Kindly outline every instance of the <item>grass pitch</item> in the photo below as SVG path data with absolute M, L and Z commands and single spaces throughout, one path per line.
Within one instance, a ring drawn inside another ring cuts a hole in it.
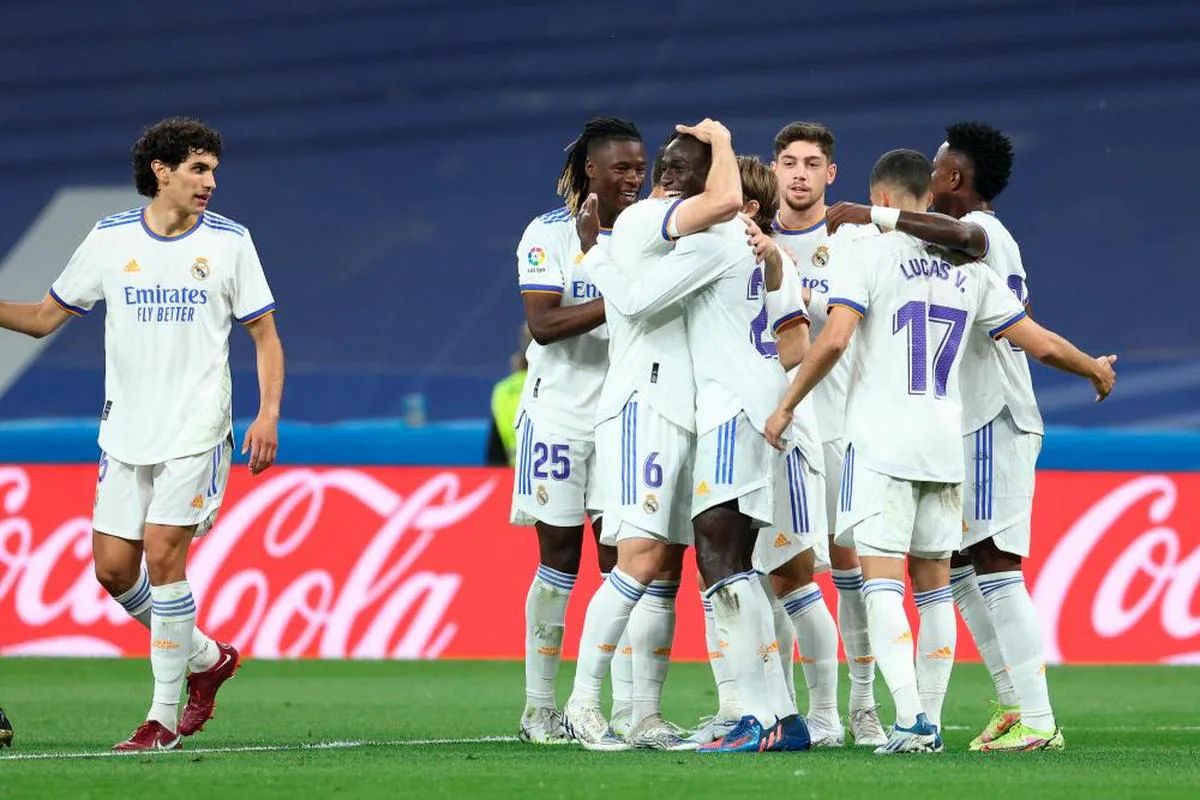
M 8 659 L 0 662 L 0 704 L 15 722 L 14 748 L 0 752 L 0 797 L 152 797 L 480 797 L 565 798 L 782 796 L 787 798 L 908 796 L 955 797 L 1099 798 L 1200 797 L 1200 670 L 1186 667 L 1054 668 L 1050 675 L 1052 695 L 1069 744 L 1066 752 L 999 756 L 966 753 L 964 747 L 986 720 L 990 683 L 980 665 L 956 666 L 945 713 L 947 752 L 941 755 L 878 757 L 859 749 L 792 754 L 701 756 L 691 753 L 587 753 L 576 747 L 536 748 L 512 740 L 521 706 L 522 665 L 508 662 L 249 662 L 221 692 L 217 717 L 179 753 L 110 757 L 107 750 L 140 722 L 150 699 L 149 663 L 137 660 Z M 716 706 L 711 674 L 704 664 L 673 665 L 664 702 L 668 717 L 687 726 Z M 892 714 L 885 687 L 876 686 L 885 722 Z M 573 665 L 563 665 L 559 698 L 565 698 Z

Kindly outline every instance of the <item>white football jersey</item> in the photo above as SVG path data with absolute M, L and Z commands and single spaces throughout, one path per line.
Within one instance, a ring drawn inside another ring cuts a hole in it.
M 231 432 L 231 384 L 228 362 L 228 341 L 232 320 L 247 324 L 273 311 L 276 306 L 248 229 L 211 211 L 203 212 L 189 231 L 170 238 L 156 235 L 145 223 L 143 209 L 138 208 L 100 220 L 74 253 L 67 266 L 49 290 L 52 298 L 71 314 L 85 316 L 98 301 L 105 301 L 105 397 L 99 433 L 100 448 L 117 460 L 132 465 L 153 465 L 210 450 Z
M 779 290 L 767 293 L 766 302 L 773 341 L 778 332 L 782 330 L 791 319 L 799 315 L 809 316 L 805 311 L 801 281 L 797 268 L 786 251 L 781 251 L 783 266 L 782 284 Z M 793 412 L 793 422 L 783 437 L 789 442 L 797 445 L 812 469 L 819 473 L 824 473 L 824 459 L 820 457 L 823 429 L 818 420 L 814 392 L 805 397 Z M 790 382 L 795 376 L 799 368 L 795 367 L 785 377 Z M 806 330 L 804 335 L 811 336 L 811 330 Z
M 673 250 L 650 270 L 618 262 L 613 267 L 618 279 L 614 291 L 606 291 L 606 302 L 627 316 L 650 317 L 682 302 L 685 309 L 687 338 L 696 386 L 696 434 L 703 435 L 743 413 L 760 433 L 787 386 L 786 377 L 779 363 L 776 345 L 768 332 L 771 327 L 766 300 L 764 272 L 747 245 L 745 223 L 735 219 L 680 238 Z M 792 307 L 777 309 L 775 331 L 806 319 L 801 298 L 796 296 Z
M 608 364 L 608 348 L 606 327 L 602 325 L 590 331 L 545 345 L 532 341 L 525 352 L 529 367 L 521 401 L 521 410 L 542 426 L 548 426 L 571 439 L 590 440 L 594 437 L 595 412 Z M 564 207 L 538 217 L 527 226 L 517 249 L 518 286 L 522 294 L 534 292 L 559 296 L 561 306 L 579 305 L 600 298 L 599 291 L 590 279 L 575 224 L 575 217 Z M 601 231 L 600 244 L 608 240 L 607 231 Z
M 853 242 L 844 254 L 847 264 L 832 277 L 830 307 L 845 306 L 864 317 L 858 329 L 847 402 L 846 439 L 863 467 L 904 480 L 955 483 L 963 481 L 962 428 L 959 369 L 967 337 L 976 327 L 994 338 L 1025 317 L 1024 309 L 997 276 L 977 263 L 956 266 L 947 260 L 951 254 L 896 231 Z
M 619 414 L 634 391 L 659 414 L 685 430 L 695 432 L 695 387 L 683 309 L 676 305 L 646 316 L 635 317 L 620 310 L 622 293 L 626 286 L 616 265 L 629 270 L 658 270 L 659 263 L 675 246 L 666 229 L 670 216 L 680 199 L 652 198 L 640 201 L 622 212 L 616 221 L 607 249 L 593 248 L 584 260 L 596 285 L 605 298 L 609 345 L 609 368 L 603 384 L 596 420 L 603 421 Z
M 1044 429 L 1033 388 L 1028 359 L 1024 352 L 1006 341 L 996 341 L 979 333 L 973 333 L 968 342 L 963 364 L 963 380 L 967 390 L 964 396 L 964 434 L 972 433 L 990 422 L 1007 406 L 1017 427 L 1022 431 L 1041 434 Z M 987 235 L 988 248 L 981 260 L 1013 294 L 1023 306 L 1029 302 L 1028 285 L 1018 245 L 1003 224 L 991 213 L 975 210 L 961 219 L 980 225 Z
M 790 231 L 776 224 L 774 239 L 786 252 L 806 257 L 796 265 L 802 287 L 810 289 L 810 297 L 807 307 L 812 326 L 811 335 L 814 341 L 828 320 L 829 276 L 844 263 L 834 256 L 849 243 L 865 236 L 877 235 L 880 230 L 873 225 L 842 225 L 833 236 L 826 236 L 824 223 L 806 233 Z M 811 394 L 819 429 L 821 442 L 837 442 L 843 437 L 846 399 L 852 360 L 853 341 L 850 347 L 831 371 L 813 390 Z M 789 375 L 790 380 L 795 377 L 797 369 L 793 369 Z

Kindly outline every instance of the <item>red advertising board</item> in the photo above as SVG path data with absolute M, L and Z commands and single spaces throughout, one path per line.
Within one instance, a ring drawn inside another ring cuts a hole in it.
M 524 599 L 537 560 L 533 531 L 508 525 L 510 472 L 480 468 L 312 468 L 276 468 L 257 478 L 235 469 L 217 526 L 194 546 L 188 575 L 198 601 L 200 625 L 215 638 L 229 640 L 253 657 L 394 658 L 518 658 L 522 656 Z M 1200 662 L 1200 473 L 1163 474 L 1042 472 L 1039 477 L 1034 520 L 1035 542 L 1026 575 L 1044 625 L 1048 659 L 1053 663 Z M 2 466 L 0 480 L 0 654 L 146 655 L 149 637 L 95 582 L 90 561 L 90 506 L 96 469 L 89 466 Z M 702 619 L 694 581 L 689 574 L 680 595 L 676 656 L 686 659 L 704 658 Z M 590 544 L 569 611 L 567 656 L 572 656 L 585 607 L 598 579 Z M 960 659 L 976 658 L 968 636 L 960 632 Z M 827 580 L 821 579 L 832 608 L 835 596 Z

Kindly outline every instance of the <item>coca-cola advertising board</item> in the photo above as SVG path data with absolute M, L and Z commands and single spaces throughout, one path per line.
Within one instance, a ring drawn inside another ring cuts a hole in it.
M 523 649 L 523 612 L 537 551 L 532 531 L 507 524 L 512 476 L 507 470 L 479 468 L 279 468 L 253 479 L 244 469 L 235 469 L 216 528 L 193 546 L 188 575 L 199 605 L 198 622 L 211 636 L 233 642 L 249 656 L 273 658 L 521 658 Z M 1046 472 L 1039 473 L 1034 519 L 1035 540 L 1026 575 L 1045 630 L 1048 659 L 1054 663 L 1200 662 L 1200 473 Z M 90 506 L 96 474 L 94 466 L 0 466 L 0 654 L 146 655 L 149 636 L 95 582 L 90 561 Z M 693 577 L 688 575 L 681 590 L 675 656 L 700 660 L 705 654 L 702 619 Z M 586 604 L 598 581 L 593 548 L 588 546 L 568 617 L 567 656 L 572 657 Z M 961 631 L 959 658 L 976 658 L 968 635 Z M 822 577 L 827 602 L 834 606 L 833 587 Z

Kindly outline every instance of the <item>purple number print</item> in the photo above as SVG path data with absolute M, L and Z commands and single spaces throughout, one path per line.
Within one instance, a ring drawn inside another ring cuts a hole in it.
M 927 390 L 927 342 L 926 308 L 924 302 L 914 300 L 906 303 L 895 313 L 893 324 L 893 335 L 907 327 L 908 350 L 909 394 L 924 394 Z
M 663 480 L 663 467 L 655 462 L 660 453 L 656 451 L 650 454 L 644 463 L 643 472 L 643 482 L 647 488 L 658 488 L 662 486 Z
M 768 317 L 765 302 L 762 296 L 762 290 L 765 283 L 765 279 L 761 268 L 755 268 L 750 277 L 746 300 L 754 301 L 759 300 L 761 304 L 761 309 L 751 322 L 750 331 L 750 339 L 759 354 L 766 358 L 778 358 L 778 351 L 775 342 L 764 337 L 768 324 Z
M 1014 274 L 1010 274 L 1007 278 L 1007 286 L 1013 293 L 1019 302 L 1024 306 L 1027 302 L 1027 288 L 1024 281 L 1020 275 Z M 1021 352 L 1021 348 L 1010 342 L 1007 342 L 1014 352 Z
M 945 397 L 947 393 L 947 386 L 951 368 L 961 344 L 967 321 L 967 310 L 946 306 L 931 304 L 929 308 L 929 321 L 944 323 L 948 326 L 936 351 L 934 358 L 934 393 L 936 397 Z
M 928 323 L 941 323 L 947 326 L 934 354 L 933 374 L 934 382 L 934 397 L 946 397 L 949 377 L 966 328 L 967 312 L 961 309 L 914 300 L 906 303 L 895 313 L 893 323 L 893 335 L 907 328 L 908 344 L 908 354 L 909 394 L 922 395 L 928 392 L 929 361 L 928 350 Z
M 558 481 L 566 480 L 570 475 L 569 444 L 553 444 L 548 446 L 544 443 L 538 442 L 533 445 L 534 462 L 532 466 L 532 476 L 541 479 L 551 478 Z M 548 473 L 544 468 L 548 460 L 553 468 Z

